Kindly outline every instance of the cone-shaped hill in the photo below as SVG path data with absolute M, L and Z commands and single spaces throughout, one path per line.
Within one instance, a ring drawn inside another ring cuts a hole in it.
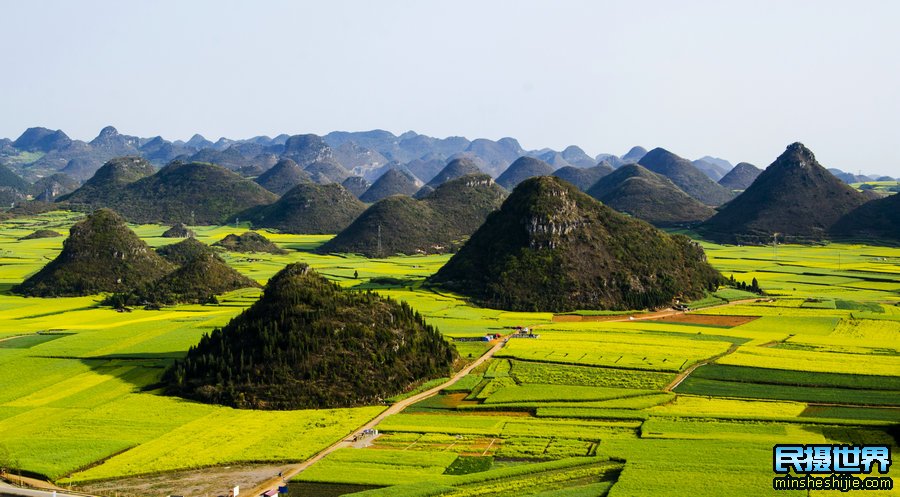
M 35 200 L 45 202 L 52 202 L 58 197 L 73 192 L 81 186 L 77 180 L 63 173 L 56 173 L 39 179 L 30 187 L 30 191 Z
M 344 180 L 341 185 L 357 198 L 364 194 L 366 190 L 368 190 L 371 185 L 371 183 L 362 176 L 351 176 Z
M 258 252 L 262 253 L 283 254 L 288 252 L 279 247 L 261 234 L 252 231 L 248 231 L 240 235 L 230 234 L 225 237 L 221 240 L 213 244 L 213 246 L 220 247 L 228 251 L 246 253 Z
M 329 159 L 312 163 L 305 167 L 303 170 L 309 174 L 313 182 L 320 184 L 341 183 L 347 178 L 351 176 L 351 173 L 333 159 Z
M 439 186 L 434 192 L 419 200 L 404 196 L 392 196 L 373 204 L 351 224 L 334 238 L 319 248 L 321 253 L 358 253 L 371 257 L 381 257 L 396 254 L 444 253 L 457 247 L 483 223 L 487 216 L 501 205 L 507 193 L 486 174 L 476 174 L 454 179 Z
M 188 238 L 179 242 L 159 247 L 155 250 L 158 254 L 168 261 L 176 265 L 181 266 L 192 260 L 214 252 L 212 248 L 205 244 L 193 238 Z
M 27 192 L 30 188 L 30 184 L 8 167 L 0 163 L 0 187 L 7 187 L 19 192 Z
M 258 184 L 270 191 L 278 195 L 282 195 L 298 184 L 312 181 L 310 174 L 303 169 L 294 161 L 290 159 L 280 159 L 273 167 L 266 171 L 254 180 Z
M 178 303 L 206 303 L 214 300 L 215 295 L 242 288 L 259 286 L 256 282 L 242 275 L 228 265 L 208 246 L 190 237 L 178 243 L 162 247 L 157 252 L 171 262 L 181 266 L 159 279 L 141 286 L 129 292 L 111 298 L 116 305 L 170 305 Z
M 175 162 L 168 165 L 152 176 L 137 181 L 126 186 L 124 196 L 117 204 L 126 218 L 135 222 L 181 222 L 195 224 L 208 224 L 229 221 L 234 214 L 253 206 L 272 203 L 277 200 L 277 196 L 258 185 L 223 167 L 204 163 L 181 163 Z
M 65 201 L 71 205 L 100 206 L 109 206 L 121 193 L 125 186 L 143 178 L 153 175 L 156 171 L 151 163 L 141 157 L 119 157 L 107 162 L 89 179 L 79 188 L 69 194 L 58 197 L 57 201 Z
M 586 168 L 571 166 L 562 167 L 551 174 L 571 183 L 583 191 L 586 191 L 598 181 L 615 170 L 607 162 L 602 162 L 594 167 Z
M 734 197 L 731 191 L 719 185 L 698 169 L 688 160 L 678 156 L 662 148 L 655 148 L 642 157 L 638 162 L 642 166 L 651 171 L 669 178 L 673 183 L 689 195 L 705 204 L 712 206 L 717 206 L 729 201 Z
M 185 238 L 194 237 L 195 233 L 184 224 L 182 223 L 176 223 L 161 234 L 162 237 L 167 238 Z
M 421 187 L 421 183 L 410 173 L 396 169 L 388 169 L 383 175 L 378 178 L 364 194 L 359 197 L 361 201 L 368 203 L 373 203 L 393 195 L 402 195 L 411 196 L 417 192 Z
M 554 171 L 553 167 L 542 160 L 526 156 L 522 156 L 515 160 L 497 179 L 498 184 L 510 191 L 521 182 L 530 177 L 551 175 Z
M 877 241 L 888 241 L 892 243 L 900 242 L 900 193 L 879 199 L 869 201 L 845 215 L 830 229 L 835 236 L 843 237 L 864 238 Z
M 620 212 L 624 212 L 658 226 L 669 226 L 698 223 L 707 219 L 715 214 L 715 210 L 684 193 L 667 178 L 652 172 L 637 164 L 630 164 L 621 167 L 594 184 L 587 192 L 591 196 Z
M 621 214 L 595 200 L 572 185 L 555 177 L 538 177 L 522 182 L 506 200 L 500 210 L 492 214 L 461 249 L 429 280 L 465 295 L 486 306 L 508 310 L 561 312 L 582 309 L 642 309 L 669 305 L 674 298 L 698 298 L 722 281 L 721 275 L 707 263 L 702 248 L 685 236 L 665 234 L 647 223 Z
M 64 236 L 62 234 L 56 231 L 47 229 L 39 229 L 29 234 L 19 238 L 19 240 L 26 240 L 39 239 L 60 237 Z
M 465 157 L 450 160 L 446 166 L 415 194 L 415 198 L 423 198 L 431 193 L 439 186 L 449 181 L 466 175 L 475 174 L 481 174 L 482 172 L 474 161 Z
M 198 345 L 166 372 L 163 379 L 169 383 L 169 392 L 204 402 L 224 404 L 240 408 L 286 409 L 344 407 L 373 404 L 400 393 L 421 380 L 447 375 L 456 356 L 454 348 L 405 303 L 399 303 L 373 293 L 346 290 L 320 276 L 304 264 L 291 264 L 272 277 L 259 300 L 223 328 L 203 337 Z
M 123 218 L 110 209 L 99 209 L 71 227 L 69 236 L 63 243 L 63 249 L 59 255 L 38 272 L 14 288 L 14 292 L 29 296 L 54 297 L 92 295 L 102 292 L 122 292 L 152 282 L 175 268 L 154 252 L 127 227 Z
M 640 146 L 634 146 L 625 154 L 620 158 L 625 164 L 632 163 L 636 163 L 645 156 L 648 152 L 644 147 Z
M 742 162 L 737 165 L 718 181 L 720 185 L 731 190 L 735 190 L 742 191 L 748 188 L 763 171 L 750 163 Z
M 728 243 L 766 243 L 772 240 L 773 234 L 778 233 L 783 240 L 799 242 L 821 240 L 827 236 L 827 230 L 843 216 L 864 203 L 866 199 L 860 192 L 843 183 L 817 162 L 812 152 L 799 142 L 789 146 L 742 194 L 726 205 L 713 217 L 699 227 L 699 231 L 710 239 Z
M 279 197 L 255 183 L 217 165 L 202 163 L 184 163 L 176 161 L 165 166 L 155 174 L 141 178 L 117 188 L 102 188 L 100 196 L 88 192 L 83 197 L 82 192 L 97 176 L 67 197 L 60 198 L 72 203 L 83 198 L 88 204 L 113 208 L 131 222 L 144 223 L 167 223 L 214 224 L 232 220 L 234 214 L 254 206 L 275 202 Z M 118 174 L 118 180 L 111 183 L 120 184 L 125 178 Z
M 365 210 L 366 206 L 352 194 L 339 184 L 320 185 L 311 183 L 303 183 L 294 187 L 273 204 L 250 209 L 242 213 L 239 217 L 250 221 L 254 227 L 276 229 L 284 233 L 303 234 L 324 234 L 337 233 L 345 228 Z

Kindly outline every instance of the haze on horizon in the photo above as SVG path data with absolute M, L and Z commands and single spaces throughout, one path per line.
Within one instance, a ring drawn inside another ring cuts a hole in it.
M 208 138 L 383 129 L 399 134 L 409 129 L 433 136 L 516 137 L 526 149 L 579 145 L 592 155 L 602 152 L 624 154 L 632 145 L 661 146 L 692 160 L 706 154 L 765 167 L 793 141 L 803 141 L 824 165 L 849 171 L 900 176 L 900 91 L 900 67 L 895 63 L 900 34 L 893 25 L 900 16 L 900 3 L 886 0 L 840 1 L 585 1 L 447 2 L 379 1 L 290 2 L 178 1 L 134 2 L 53 0 L 4 3 L 5 24 L 0 40 L 7 54 L 5 75 L 0 81 L 0 137 L 15 138 L 29 126 L 46 126 L 89 141 L 108 123 L 127 134 L 185 140 L 197 132 Z

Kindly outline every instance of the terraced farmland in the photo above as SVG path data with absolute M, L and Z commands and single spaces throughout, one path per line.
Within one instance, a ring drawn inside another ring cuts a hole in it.
M 310 251 L 330 237 L 266 233 L 287 255 L 221 253 L 228 264 L 262 283 L 289 262 L 304 261 L 340 285 L 374 290 L 409 303 L 448 337 L 475 337 L 490 333 L 508 334 L 517 326 L 530 326 L 540 338 L 511 340 L 490 360 L 440 394 L 384 419 L 377 427 L 381 435 L 354 447 L 340 448 L 298 475 L 292 484 L 299 496 L 339 488 L 364 491 L 361 495 L 564 495 L 568 496 L 723 495 L 792 495 L 771 491 L 771 446 L 776 443 L 841 443 L 869 441 L 897 446 L 887 431 L 900 421 L 900 306 L 900 249 L 854 245 L 756 247 L 705 246 L 711 261 L 727 275 L 746 282 L 755 276 L 771 297 L 723 306 L 748 295 L 729 289 L 719 290 L 702 309 L 653 321 L 605 315 L 557 319 L 547 313 L 516 313 L 473 307 L 463 299 L 422 284 L 449 256 L 396 257 L 381 259 L 316 254 Z M 187 305 L 122 313 L 98 306 L 100 298 L 26 299 L 9 294 L 8 290 L 59 252 L 63 238 L 17 240 L 40 227 L 66 232 L 77 216 L 51 212 L 34 218 L 4 221 L 0 228 L 0 453 L 12 453 L 22 470 L 90 490 L 93 482 L 212 466 L 224 468 L 241 463 L 280 465 L 302 461 L 349 434 L 386 407 L 278 412 L 242 411 L 193 403 L 162 395 L 157 386 L 162 370 L 207 332 L 225 323 L 259 297 L 259 290 L 243 290 L 220 296 L 218 305 Z M 133 227 L 152 247 L 168 244 L 162 225 Z M 201 241 L 211 243 L 243 227 L 192 227 Z M 478 357 L 490 346 L 485 342 L 457 342 L 463 360 Z M 240 481 L 248 491 L 259 481 Z M 222 492 L 235 482 L 221 482 Z

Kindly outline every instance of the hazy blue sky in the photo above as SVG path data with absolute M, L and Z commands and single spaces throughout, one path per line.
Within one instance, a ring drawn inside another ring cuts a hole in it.
M 197 131 L 209 138 L 381 128 L 399 133 L 410 129 L 434 136 L 517 137 L 525 148 L 580 146 L 593 155 L 602 152 L 622 154 L 632 145 L 661 146 L 688 158 L 710 155 L 767 166 L 791 141 L 804 141 L 825 166 L 900 176 L 900 2 L 890 1 L 510 1 L 97 1 L 21 1 L 2 1 L 0 39 L 4 54 L 0 84 L 0 136 L 15 138 L 27 126 L 59 127 L 75 138 L 91 139 L 103 125 L 114 124 L 122 133 L 184 140 Z

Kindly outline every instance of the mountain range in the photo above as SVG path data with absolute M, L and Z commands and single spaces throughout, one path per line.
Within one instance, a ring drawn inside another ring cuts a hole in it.
M 173 161 L 214 163 L 248 177 L 259 176 L 283 159 L 291 159 L 310 175 L 313 181 L 321 183 L 340 182 L 351 176 L 360 176 L 372 183 L 387 170 L 404 166 L 423 183 L 427 183 L 454 158 L 469 158 L 483 172 L 497 178 L 519 157 L 530 156 L 548 163 L 554 170 L 566 167 L 590 168 L 605 160 L 613 168 L 640 161 L 649 152 L 638 145 L 621 156 L 605 153 L 592 158 L 575 144 L 560 151 L 550 149 L 526 150 L 513 138 L 502 138 L 496 141 L 482 138 L 472 140 L 462 137 L 435 138 L 410 131 L 399 135 L 382 130 L 355 132 L 335 131 L 322 136 L 312 134 L 263 136 L 241 139 L 221 138 L 213 142 L 198 134 L 185 141 L 170 141 L 158 136 L 146 138 L 123 134 L 111 126 L 106 126 L 90 141 L 73 140 L 63 131 L 39 127 L 29 128 L 14 140 L 0 139 L 0 161 L 30 183 L 59 172 L 76 181 L 85 182 L 106 162 L 119 156 L 140 156 L 158 168 Z M 716 182 L 732 168 L 729 161 L 705 155 L 692 163 L 695 167 Z M 873 176 L 863 177 L 834 170 L 835 174 L 848 182 L 879 179 Z

